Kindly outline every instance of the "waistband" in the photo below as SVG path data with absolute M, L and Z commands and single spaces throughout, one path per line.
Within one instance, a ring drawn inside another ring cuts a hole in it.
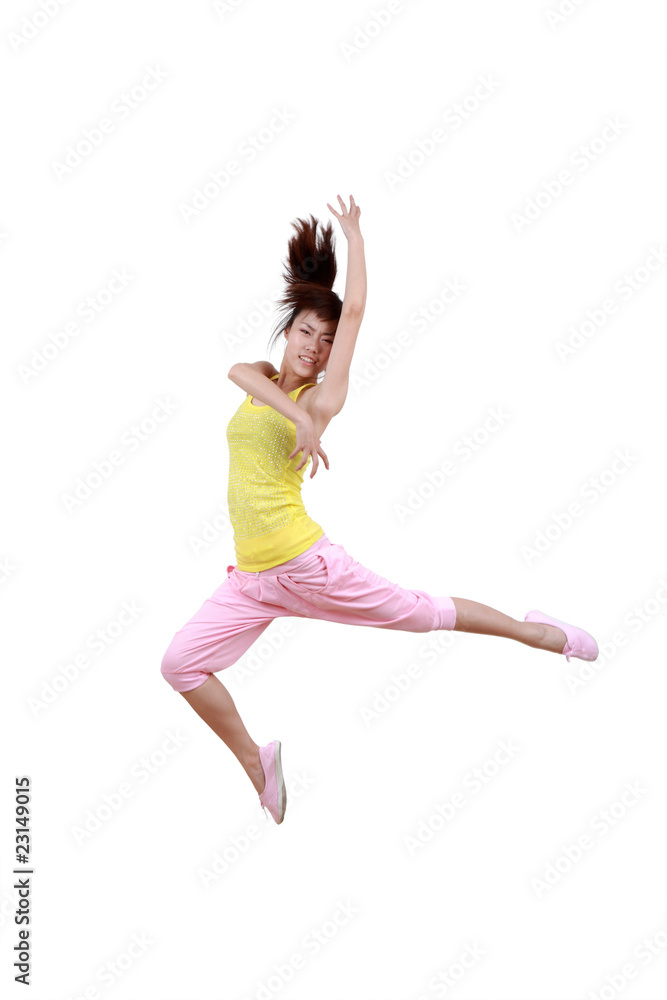
M 229 573 L 233 569 L 242 576 L 247 577 L 255 577 L 277 575 L 284 572 L 288 572 L 299 564 L 307 557 L 311 554 L 317 552 L 320 548 L 332 544 L 326 534 L 322 534 L 310 547 L 300 554 L 292 559 L 261 571 L 252 572 L 242 571 L 233 566 L 227 567 Z

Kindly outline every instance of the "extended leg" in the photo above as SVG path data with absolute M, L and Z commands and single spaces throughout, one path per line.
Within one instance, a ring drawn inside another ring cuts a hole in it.
M 481 634 L 486 634 L 514 639 L 532 647 L 540 648 L 561 654 L 567 640 L 565 633 L 556 626 L 516 620 L 486 605 L 466 599 L 452 598 L 456 607 L 456 622 L 453 630 Z
M 265 778 L 259 755 L 259 747 L 252 739 L 247 731 L 229 692 L 215 675 L 211 674 L 205 682 L 193 690 L 180 692 L 197 713 L 223 741 L 235 755 L 248 775 L 258 794 L 264 790 Z
M 311 616 L 350 625 L 371 626 L 407 631 L 424 632 L 442 629 L 479 633 L 511 638 L 533 647 L 561 653 L 567 642 L 567 635 L 559 628 L 546 624 L 516 620 L 486 605 L 466 599 L 435 595 L 416 589 L 409 589 L 377 574 L 351 557 L 342 546 L 328 540 L 317 551 L 327 568 L 300 581 L 297 570 L 278 582 L 281 588 L 281 599 L 285 601 L 285 593 L 294 591 L 295 599 L 300 598 L 303 606 L 312 608 Z

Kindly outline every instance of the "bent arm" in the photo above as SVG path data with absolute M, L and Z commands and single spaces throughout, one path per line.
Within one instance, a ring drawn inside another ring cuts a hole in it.
M 363 237 L 359 234 L 350 237 L 348 241 L 348 258 L 345 293 L 341 313 L 324 376 L 318 390 L 318 405 L 330 415 L 338 414 L 343 406 L 347 395 L 349 380 L 349 373 L 358 333 L 365 310 L 367 285 L 364 242 Z
M 307 415 L 303 408 L 295 402 L 266 375 L 261 372 L 256 365 L 261 363 L 235 363 L 228 372 L 229 379 L 245 390 L 248 394 L 261 400 L 275 409 L 297 426 Z

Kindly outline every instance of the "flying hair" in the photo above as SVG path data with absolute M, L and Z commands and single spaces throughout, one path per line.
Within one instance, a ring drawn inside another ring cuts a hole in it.
M 322 322 L 339 322 L 343 302 L 332 289 L 337 273 L 333 228 L 331 220 L 323 225 L 311 213 L 309 221 L 299 218 L 291 224 L 297 233 L 289 239 L 287 257 L 282 276 L 286 284 L 284 292 L 278 300 L 279 314 L 269 342 L 269 351 L 301 311 L 313 311 Z

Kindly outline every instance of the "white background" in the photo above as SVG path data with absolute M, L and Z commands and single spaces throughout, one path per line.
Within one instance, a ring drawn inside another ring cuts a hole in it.
M 234 4 L 147 2 L 46 3 L 10 0 L 3 4 L 2 213 L 4 471 L 3 582 L 1 938 L 0 985 L 6 998 L 371 1000 L 662 997 L 665 987 L 665 396 L 665 4 L 660 0 L 548 0 L 375 3 L 239 0 Z M 225 427 L 245 394 L 226 377 L 232 363 L 269 357 L 279 369 L 283 349 L 266 351 L 275 312 L 258 322 L 258 306 L 277 294 L 292 220 L 310 215 L 335 222 L 339 268 L 336 290 L 344 296 L 346 240 L 327 207 L 339 194 L 360 204 L 368 271 L 368 298 L 345 408 L 322 435 L 331 466 L 303 484 L 306 509 L 356 560 L 403 586 L 482 601 L 518 619 L 534 608 L 591 631 L 602 651 L 594 667 L 489 635 L 403 633 L 299 619 L 279 619 L 242 661 L 221 675 L 257 743 L 281 739 L 290 800 L 282 826 L 267 820 L 237 760 L 160 675 L 160 660 L 174 634 L 223 580 L 234 553 L 226 506 L 228 460 Z M 14 984 L 13 793 L 15 776 L 30 775 L 32 787 L 32 989 Z M 243 168 L 187 222 L 182 209 L 231 158 Z M 65 498 L 116 448 L 125 459 L 69 510 Z M 161 401 L 173 410 L 131 451 L 127 436 Z M 114 127 L 58 176 L 58 166 L 106 116 Z M 458 471 L 435 489 L 427 479 L 449 459 Z M 437 812 L 459 791 L 466 799 L 446 823 Z M 294 117 L 281 132 L 265 132 L 277 108 Z M 449 306 L 438 298 L 449 280 L 466 288 Z M 567 357 L 557 351 L 590 317 L 595 316 Z M 501 740 L 518 748 L 504 764 L 491 763 Z M 241 151 L 260 132 L 267 141 L 251 162 Z M 491 408 L 508 414 L 499 430 L 483 430 Z M 114 270 L 130 276 L 116 295 L 105 295 Z M 92 323 L 78 309 L 89 295 L 100 307 Z M 134 90 L 134 109 L 122 117 L 117 102 Z M 228 866 L 205 886 L 217 854 Z M 572 847 L 586 835 L 590 846 L 575 863 Z M 492 94 L 474 96 L 482 78 L 494 80 Z M 89 645 L 98 629 L 108 638 L 100 653 Z M 413 164 L 409 175 L 392 184 L 400 162 Z M 469 460 L 460 451 L 465 434 L 476 442 Z M 469 782 L 475 767 L 486 768 L 478 791 Z M 438 662 L 428 663 L 423 650 L 435 640 Z M 418 156 L 436 127 L 442 141 Z M 559 190 L 554 181 L 567 168 L 573 182 Z M 413 317 L 424 307 L 430 321 L 418 330 Z M 98 812 L 97 829 L 76 835 Z

